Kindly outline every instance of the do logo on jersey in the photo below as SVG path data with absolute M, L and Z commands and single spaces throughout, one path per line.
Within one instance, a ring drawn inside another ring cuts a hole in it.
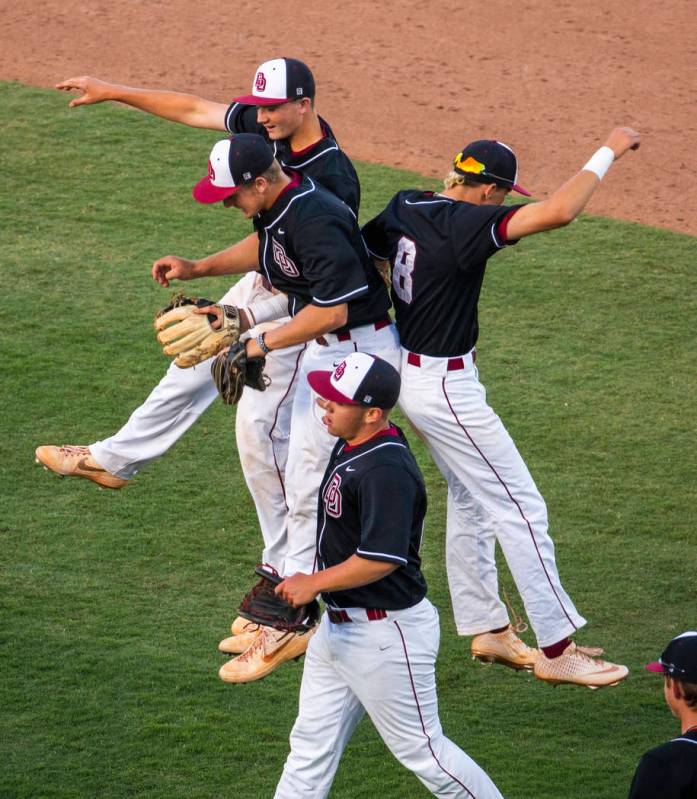
M 291 258 L 289 258 L 282 245 L 272 237 L 272 242 L 273 258 L 276 263 L 285 274 L 291 277 L 298 277 L 300 273 L 297 267 Z
M 266 87 L 267 82 L 265 76 L 263 72 L 259 71 L 256 76 L 255 83 L 255 89 L 258 91 L 263 91 Z
M 323 496 L 323 500 L 326 513 L 335 518 L 341 517 L 342 503 L 342 498 L 340 490 L 341 478 L 338 474 L 334 474 L 331 481 L 325 488 Z

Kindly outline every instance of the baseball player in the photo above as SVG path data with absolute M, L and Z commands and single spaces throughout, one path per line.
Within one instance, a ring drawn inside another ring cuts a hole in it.
M 332 371 L 311 371 L 307 377 L 325 414 L 323 421 L 330 433 L 338 437 L 320 487 L 316 539 L 317 573 L 298 573 L 282 582 L 275 590 L 292 605 L 302 605 L 321 593 L 328 607 L 306 653 L 297 718 L 291 734 L 291 749 L 275 794 L 276 799 L 322 798 L 328 795 L 342 752 L 361 717 L 367 712 L 389 750 L 437 797 L 501 797 L 491 779 L 475 762 L 444 735 L 438 716 L 435 665 L 439 642 L 438 613 L 426 597 L 426 584 L 420 569 L 419 551 L 426 508 L 426 495 L 422 475 L 401 431 L 389 421 L 389 411 L 396 403 L 400 388 L 399 372 L 384 361 L 364 352 L 349 353 Z
M 389 300 L 386 287 L 365 249 L 355 215 L 347 205 L 305 175 L 281 167 L 263 138 L 254 134 L 238 134 L 217 143 L 210 154 L 208 174 L 194 189 L 194 197 L 201 203 L 223 202 L 228 207 L 236 207 L 253 220 L 255 232 L 226 250 L 196 261 L 169 255 L 153 263 L 153 279 L 166 286 L 171 281 L 260 270 L 271 286 L 288 296 L 289 321 L 246 342 L 249 357 L 266 356 L 272 351 L 307 343 L 300 365 L 298 383 L 293 402 L 286 476 L 287 515 L 282 533 L 285 538 L 285 559 L 278 571 L 284 576 L 313 569 L 317 492 L 333 443 L 312 400 L 306 373 L 341 360 L 350 352 L 369 350 L 397 365 L 401 355 L 395 328 L 388 314 Z M 308 635 L 281 635 L 271 628 L 265 628 L 251 649 L 221 667 L 220 677 L 229 682 L 248 681 L 255 673 L 266 674 L 272 657 L 279 664 L 305 650 Z
M 301 170 L 335 194 L 357 214 L 360 195 L 359 179 L 349 159 L 339 147 L 329 124 L 314 110 L 315 84 L 310 68 L 296 59 L 280 58 L 265 62 L 256 70 L 251 94 L 236 98 L 230 106 L 181 93 L 139 89 L 107 83 L 92 77 L 70 78 L 56 85 L 60 90 L 79 90 L 83 93 L 69 104 L 73 107 L 115 100 L 172 121 L 196 127 L 261 134 L 272 145 L 275 156 L 283 167 Z M 157 387 L 115 435 L 86 446 L 41 446 L 36 451 L 37 460 L 61 475 L 87 477 L 103 487 L 117 489 L 127 485 L 139 470 L 168 451 L 217 397 L 208 362 L 192 369 L 181 369 L 173 363 Z M 236 412 L 236 441 L 243 472 L 255 505 L 264 542 L 262 561 L 279 570 L 283 564 L 285 537 L 281 534 L 287 510 L 285 476 L 291 410 L 304 343 L 270 353 L 265 362 L 270 384 L 265 392 L 245 391 Z M 284 307 L 285 298 L 273 294 L 260 273 L 249 273 L 234 285 L 219 302 L 243 308 L 241 315 L 252 337 L 279 325 L 278 309 Z M 234 620 L 232 633 L 243 635 L 220 642 L 222 651 L 233 653 L 244 651 L 249 642 L 245 620 Z
M 629 793 L 629 799 L 695 799 L 697 795 L 697 631 L 688 631 L 671 640 L 657 661 L 647 665 L 646 670 L 663 674 L 663 692 L 666 703 L 673 714 L 680 721 L 681 729 L 680 736 L 645 753 L 638 764 Z
M 585 622 L 562 587 L 548 530 L 546 506 L 503 423 L 486 402 L 485 390 L 478 378 L 474 349 L 478 335 L 477 306 L 487 260 L 500 249 L 524 237 L 568 224 L 581 212 L 614 160 L 639 144 L 639 135 L 629 128 L 617 128 L 582 169 L 545 201 L 510 207 L 500 205 L 511 190 L 529 194 L 517 184 L 517 160 L 511 149 L 498 141 L 473 141 L 456 157 L 443 192 L 400 191 L 381 214 L 366 225 L 363 234 L 371 253 L 391 263 L 393 300 L 402 347 L 402 410 L 427 442 L 450 487 L 452 512 L 474 500 L 483 510 L 486 532 L 472 537 L 466 524 L 448 527 L 446 555 L 451 586 L 470 589 L 450 591 L 459 634 L 476 636 L 471 647 L 474 655 L 518 668 L 533 668 L 536 677 L 554 683 L 576 683 L 592 688 L 615 684 L 627 676 L 627 668 L 592 658 L 599 650 L 582 650 L 569 639 Z M 527 648 L 510 628 L 507 609 L 498 597 L 494 549 L 495 537 L 499 541 L 537 637 L 540 653 Z

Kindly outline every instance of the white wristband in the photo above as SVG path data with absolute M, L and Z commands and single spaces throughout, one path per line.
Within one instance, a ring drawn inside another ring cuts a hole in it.
M 252 327 L 267 321 L 272 321 L 288 315 L 288 298 L 286 294 L 279 293 L 268 299 L 259 301 L 248 305 L 245 309 L 250 317 L 250 323 Z
M 609 146 L 601 146 L 594 154 L 586 164 L 582 168 L 582 170 L 593 172 L 601 181 L 614 160 L 614 152 Z

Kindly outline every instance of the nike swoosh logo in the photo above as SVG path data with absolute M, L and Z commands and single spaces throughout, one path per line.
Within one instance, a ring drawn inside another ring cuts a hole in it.
M 346 467 L 346 471 L 351 472 L 355 472 L 356 470 L 355 468 L 348 466 Z
M 293 640 L 294 636 L 290 635 L 282 642 L 279 646 L 275 647 L 271 653 L 264 652 L 262 659 L 264 662 L 268 662 L 272 659 L 285 647 Z
M 79 469 L 89 472 L 93 472 L 104 473 L 106 470 L 100 467 L 92 467 L 87 464 L 86 459 L 82 458 L 77 464 Z
M 281 228 L 278 228 L 277 232 L 281 235 L 285 235 L 285 231 Z
M 378 647 L 380 651 L 382 651 L 386 650 L 392 646 L 392 644 L 388 644 L 390 645 L 380 646 Z

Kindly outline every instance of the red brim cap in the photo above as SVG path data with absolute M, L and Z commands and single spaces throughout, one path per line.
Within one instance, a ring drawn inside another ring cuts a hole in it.
M 524 196 L 531 197 L 531 193 L 517 184 L 513 184 L 511 188 L 518 193 Z
M 218 187 L 213 184 L 208 175 L 196 184 L 192 190 L 192 194 L 195 200 L 204 204 L 209 204 L 223 201 L 237 191 L 240 187 Z
M 329 400 L 342 404 L 359 405 L 359 403 L 351 399 L 340 392 L 331 384 L 332 371 L 318 371 L 309 372 L 307 379 L 312 389 L 323 398 Z
M 263 106 L 281 105 L 289 102 L 288 98 L 271 98 L 262 96 L 248 95 L 233 98 L 233 102 L 237 102 L 246 105 Z
M 645 668 L 648 671 L 656 673 L 664 673 L 664 667 L 661 663 L 657 661 L 658 662 L 653 662 L 646 665 Z

